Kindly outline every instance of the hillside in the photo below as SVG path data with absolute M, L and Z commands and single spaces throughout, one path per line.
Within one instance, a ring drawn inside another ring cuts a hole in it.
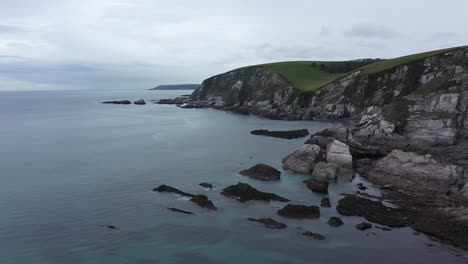
M 177 84 L 173 85 L 160 85 L 154 88 L 148 89 L 151 90 L 194 90 L 200 86 L 199 84 Z

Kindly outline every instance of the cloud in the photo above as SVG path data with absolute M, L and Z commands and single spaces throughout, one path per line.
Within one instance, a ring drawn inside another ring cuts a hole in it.
M 19 27 L 7 25 L 4 25 L 0 24 L 0 34 L 4 34 L 19 33 L 23 32 L 23 29 Z
M 398 37 L 396 36 L 400 35 L 391 29 L 385 26 L 372 24 L 355 24 L 349 29 L 344 31 L 344 35 L 348 37 L 358 38 L 381 39 L 388 39 Z

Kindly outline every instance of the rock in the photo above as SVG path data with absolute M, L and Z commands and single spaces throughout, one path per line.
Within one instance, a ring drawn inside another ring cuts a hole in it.
M 182 191 L 173 187 L 166 185 L 160 185 L 160 186 L 153 189 L 153 191 L 162 192 L 167 192 L 179 194 L 179 195 L 189 197 L 194 197 L 195 195 L 188 193 Z
M 406 152 L 398 150 L 394 150 L 386 157 L 381 159 L 377 162 L 372 170 L 368 173 L 367 178 L 374 183 L 381 185 L 391 185 L 400 189 L 413 190 L 418 189 L 424 191 L 432 190 L 446 193 L 453 187 L 458 186 L 463 180 L 462 167 L 454 165 L 447 165 L 440 163 L 429 156 L 425 156 L 410 152 Z
M 328 142 L 326 153 L 326 159 L 327 163 L 332 163 L 338 165 L 339 167 L 352 168 L 352 157 L 349 150 L 349 146 L 341 141 L 335 140 L 329 143 Z
M 212 189 L 213 187 L 213 185 L 209 183 L 200 183 L 199 185 L 203 187 L 208 189 Z
M 298 150 L 291 154 L 287 156 L 282 160 L 283 164 L 283 169 L 297 173 L 308 174 L 312 172 L 316 163 L 321 160 L 321 148 L 316 145 L 305 144 Z
M 328 193 L 328 188 L 329 184 L 327 181 L 323 181 L 311 178 L 305 181 L 304 182 L 309 189 L 314 192 L 324 193 Z
M 147 103 L 142 99 L 138 99 L 140 100 L 134 101 L 135 106 L 136 105 L 144 105 Z
M 313 135 L 310 139 L 305 142 L 305 144 L 317 145 L 321 147 L 322 149 L 326 149 L 327 144 L 332 141 L 334 140 L 334 138 L 326 137 L 315 135 Z
M 374 166 L 374 161 L 368 158 L 362 158 L 364 159 L 353 160 L 353 167 L 355 170 L 360 176 L 367 177 L 368 172 L 372 170 Z
M 384 205 L 380 202 L 352 195 L 349 195 L 339 200 L 336 210 L 342 215 L 349 216 L 358 216 L 363 217 L 368 221 L 376 223 L 390 227 L 404 227 L 408 225 L 408 220 L 405 215 L 404 211 L 400 209 L 388 207 Z
M 375 226 L 375 228 L 385 231 L 390 231 L 393 230 L 387 227 Z
M 309 206 L 301 205 L 289 204 L 276 212 L 281 216 L 289 218 L 304 219 L 306 218 L 311 219 L 315 219 L 320 217 L 320 211 L 318 207 L 316 206 Z
M 226 187 L 222 192 L 222 194 L 228 197 L 238 197 L 239 201 L 244 202 L 253 200 L 266 201 L 268 202 L 271 201 L 288 202 L 289 200 L 273 193 L 261 192 L 256 189 L 245 183 L 238 183 L 238 184 Z
M 168 208 L 168 210 L 175 212 L 181 213 L 189 215 L 194 214 L 193 212 L 186 211 L 176 208 Z
M 372 225 L 371 224 L 366 222 L 363 222 L 355 226 L 356 228 L 357 229 L 362 231 L 372 228 Z
M 189 200 L 194 203 L 195 203 L 201 207 L 206 208 L 213 210 L 217 210 L 212 201 L 208 199 L 209 198 L 205 195 L 195 195 Z
M 100 102 L 103 104 L 119 104 L 128 105 L 132 103 L 128 100 L 117 100 L 115 101 L 110 101 Z
M 278 138 L 289 139 L 301 138 L 306 136 L 310 134 L 309 133 L 307 129 L 302 129 L 298 130 L 280 131 L 258 130 L 251 131 L 252 136 L 253 135 L 258 135 L 274 137 Z
M 344 224 L 341 218 L 337 217 L 330 217 L 330 218 L 327 223 L 329 223 L 327 224 L 333 227 L 338 227 L 344 225 Z
M 280 178 L 281 172 L 274 168 L 270 166 L 263 164 L 258 164 L 248 169 L 240 171 L 240 174 L 254 179 L 266 181 L 272 181 L 279 180 Z
M 271 218 L 262 218 L 260 219 L 248 218 L 249 221 L 258 222 L 262 224 L 266 227 L 272 229 L 284 229 L 288 226 L 286 224 L 278 222 Z
M 312 173 L 312 177 L 316 179 L 321 180 L 328 181 L 335 180 L 337 175 L 338 167 L 336 164 L 330 163 L 320 162 L 315 165 Z
M 320 234 L 308 231 L 301 234 L 305 236 L 311 237 L 317 240 L 326 240 L 326 237 Z
M 327 208 L 331 208 L 331 203 L 329 198 L 324 197 L 324 198 L 321 199 L 321 207 Z
M 114 230 L 119 228 L 113 225 L 107 225 L 106 227 L 109 229 Z

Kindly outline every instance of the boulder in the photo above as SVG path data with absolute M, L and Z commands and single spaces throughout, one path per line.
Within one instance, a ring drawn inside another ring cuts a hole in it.
M 284 229 L 288 226 L 286 224 L 282 223 L 279 222 L 271 218 L 262 218 L 260 219 L 248 218 L 249 221 L 257 222 L 262 224 L 266 227 L 272 229 Z
M 328 188 L 329 184 L 327 181 L 323 181 L 312 178 L 309 179 L 305 181 L 304 182 L 309 189 L 314 192 L 323 193 L 328 193 Z
M 346 144 L 342 142 L 337 140 L 334 140 L 329 143 L 328 142 L 326 153 L 326 159 L 327 163 L 330 163 L 338 165 L 340 167 L 348 168 L 352 168 L 352 157 L 349 150 L 349 146 Z
M 289 200 L 273 193 L 261 192 L 256 189 L 245 183 L 237 183 L 239 184 L 229 186 L 222 190 L 222 194 L 228 197 L 234 197 L 238 198 L 240 202 L 244 202 L 253 200 L 266 201 L 268 202 L 271 201 L 288 202 Z
M 213 210 L 217 210 L 212 201 L 208 199 L 209 198 L 205 195 L 195 195 L 189 200 L 194 203 L 195 203 L 201 207 Z
M 344 225 L 344 223 L 341 218 L 337 217 L 330 217 L 327 223 L 332 227 L 338 227 Z
M 134 101 L 135 106 L 136 105 L 144 105 L 147 103 L 142 99 L 138 99 L 140 100 Z
M 167 209 L 174 212 L 190 215 L 195 213 L 183 210 L 176 208 L 169 208 Z
M 110 101 L 100 102 L 103 104 L 119 104 L 128 105 L 132 103 L 128 100 L 116 100 L 114 101 Z
M 426 191 L 431 190 L 443 192 L 448 192 L 452 187 L 456 187 L 463 182 L 462 167 L 455 165 L 448 165 L 440 163 L 434 159 L 429 155 L 421 155 L 414 153 L 397 150 L 393 150 L 388 156 L 377 161 L 373 169 L 367 173 L 367 178 L 374 183 L 382 185 L 391 185 L 400 189 L 413 190 L 417 189 Z
M 250 131 L 252 135 L 255 135 L 268 136 L 273 137 L 287 139 L 293 139 L 305 137 L 310 134 L 309 133 L 307 129 L 302 129 L 298 130 L 280 131 L 259 130 Z
M 200 183 L 199 185 L 203 187 L 208 189 L 212 189 L 214 186 L 212 184 L 208 183 Z
M 322 159 L 321 154 L 321 149 L 318 145 L 305 144 L 298 150 L 291 154 L 287 156 L 283 159 L 283 169 L 297 173 L 307 174 L 311 173 L 317 161 L 319 161 Z
M 330 199 L 326 197 L 325 197 L 321 199 L 321 207 L 327 208 L 331 208 L 332 207 L 331 204 Z
M 315 165 L 312 173 L 312 177 L 316 179 L 321 180 L 328 181 L 335 180 L 337 176 L 338 167 L 336 164 L 330 163 L 320 162 Z
M 362 231 L 372 228 L 372 225 L 371 224 L 366 222 L 363 222 L 355 226 L 356 228 L 357 229 Z
M 153 191 L 158 192 L 166 192 L 175 193 L 183 196 L 190 197 L 194 197 L 195 195 L 185 192 L 182 191 L 173 187 L 166 185 L 160 185 L 160 186 L 153 189 Z
M 320 234 L 308 231 L 303 233 L 302 234 L 302 235 L 307 236 L 313 238 L 317 240 L 326 240 L 326 237 Z
M 241 175 L 249 177 L 255 179 L 265 181 L 272 181 L 279 180 L 280 178 L 281 172 L 276 169 L 275 168 L 268 165 L 262 164 L 258 164 L 246 170 L 243 170 L 239 172 Z
M 289 218 L 304 219 L 306 218 L 311 219 L 315 219 L 320 217 L 320 212 L 319 207 L 315 206 L 309 206 L 301 205 L 289 204 L 276 212 L 281 216 Z

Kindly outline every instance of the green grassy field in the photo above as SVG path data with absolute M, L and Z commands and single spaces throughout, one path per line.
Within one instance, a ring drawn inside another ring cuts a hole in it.
M 303 91 L 312 91 L 317 90 L 330 83 L 344 76 L 350 72 L 336 73 L 331 73 L 320 69 L 319 64 L 334 66 L 341 66 L 338 64 L 344 64 L 347 62 L 331 61 L 291 61 L 289 62 L 282 62 L 259 65 L 260 66 L 266 67 L 284 76 L 295 87 Z M 468 46 L 463 46 L 461 47 L 449 48 L 416 54 L 390 59 L 383 60 L 360 67 L 368 74 L 374 74 L 391 69 L 400 65 L 409 63 L 427 58 L 441 54 L 445 52 L 468 47 Z

